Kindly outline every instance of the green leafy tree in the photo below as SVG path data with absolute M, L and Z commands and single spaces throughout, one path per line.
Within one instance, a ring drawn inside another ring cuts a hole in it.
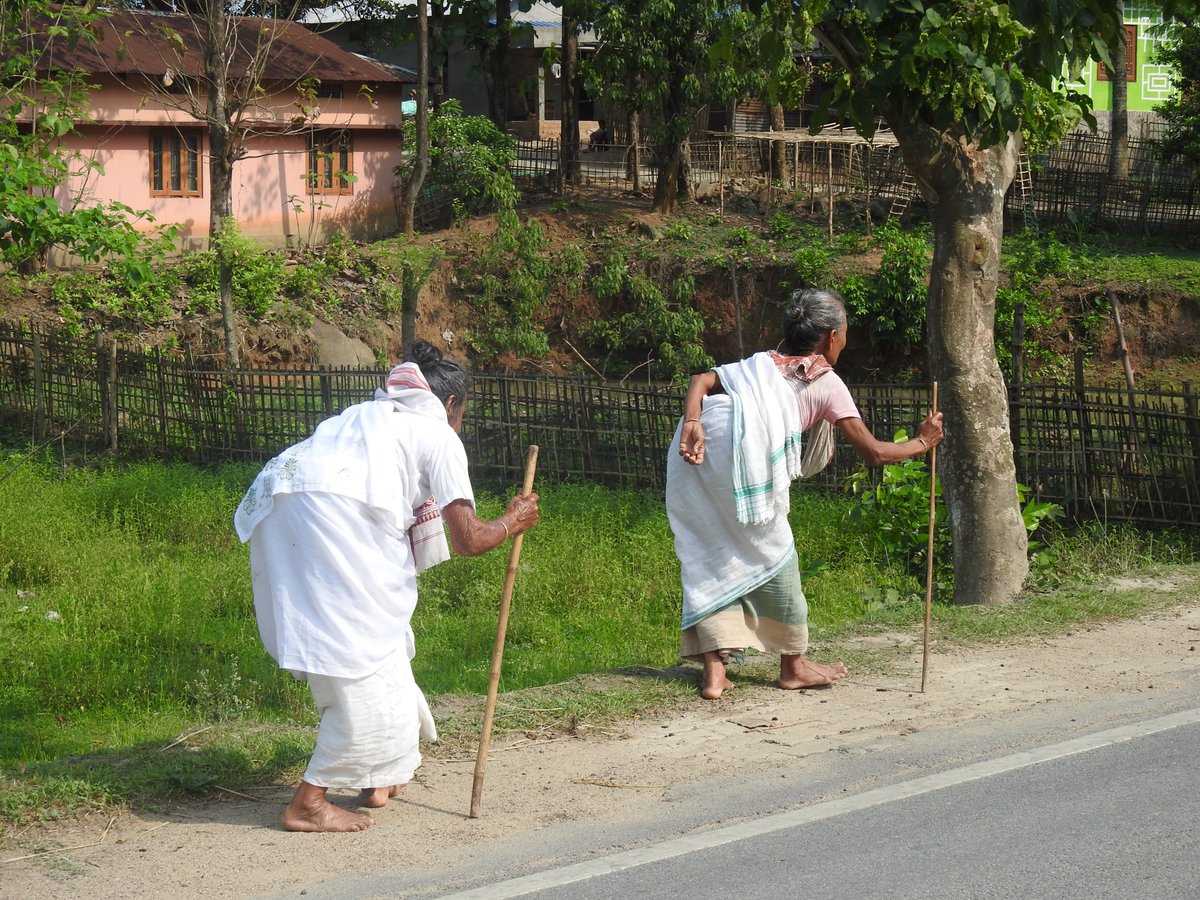
M 465 213 L 491 209 L 512 210 L 518 195 L 508 166 L 515 158 L 515 140 L 500 130 L 486 116 L 464 116 L 460 102 L 451 100 L 445 102 L 429 119 L 429 170 L 425 178 L 425 187 L 432 194 L 445 196 L 457 202 L 457 208 Z M 399 177 L 406 178 L 417 158 L 412 149 L 417 137 L 406 134 L 406 159 L 395 171 Z
M 1026 531 L 1019 510 L 1006 392 L 993 339 L 1004 195 L 1012 180 L 1021 146 L 1049 145 L 1090 114 L 1090 99 L 1070 88 L 1082 66 L 1096 57 L 1111 66 L 1110 49 L 1122 33 L 1112 0 L 1080 0 L 1070 4 L 1027 0 L 1005 3 L 979 3 L 962 0 L 764 0 L 777 16 L 792 18 L 801 32 L 808 27 L 837 63 L 830 106 L 840 118 L 871 137 L 880 118 L 896 133 L 905 161 L 930 205 L 935 240 L 927 302 L 927 338 L 931 375 L 939 382 L 947 439 L 938 453 L 954 539 L 956 603 L 1005 603 L 1017 594 L 1028 572 Z
M 67 148 L 63 142 L 88 115 L 88 99 L 91 86 L 85 74 L 57 63 L 60 49 L 94 40 L 96 24 L 106 15 L 91 6 L 57 6 L 43 0 L 22 3 L 0 2 L 0 260 L 25 273 L 43 268 L 49 251 L 58 245 L 89 263 L 105 258 L 126 260 L 126 275 L 144 280 L 152 276 L 149 264 L 136 264 L 144 240 L 134 223 L 152 218 L 121 203 L 89 204 L 84 197 L 68 195 L 69 184 L 103 174 L 99 163 Z
M 684 145 L 700 108 L 707 102 L 732 97 L 737 91 L 736 70 L 714 53 L 717 42 L 744 24 L 748 16 L 729 0 L 696 0 L 684 4 L 671 0 L 626 0 L 622 2 L 581 4 L 580 20 L 591 23 L 601 41 L 588 66 L 588 88 L 613 105 L 642 116 L 651 123 L 650 134 L 660 163 L 653 204 L 654 209 L 668 215 L 673 212 L 681 195 L 687 195 Z
M 1165 156 L 1184 159 L 1194 164 L 1200 164 L 1200 4 L 1192 3 L 1167 4 L 1166 12 L 1175 17 L 1167 26 L 1169 41 L 1159 54 L 1157 61 L 1172 66 L 1175 72 L 1174 85 L 1176 94 L 1155 109 L 1167 121 L 1167 132 L 1161 143 L 1161 150 Z

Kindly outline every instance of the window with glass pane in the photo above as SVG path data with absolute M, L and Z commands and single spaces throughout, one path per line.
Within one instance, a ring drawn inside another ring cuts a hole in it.
M 150 193 L 154 196 L 199 196 L 201 192 L 200 167 L 200 135 L 198 130 L 164 130 L 152 131 L 150 137 Z
M 349 133 L 343 131 L 330 132 L 317 132 L 313 134 L 309 150 L 307 170 L 305 178 L 309 193 L 340 194 L 352 193 L 352 159 Z

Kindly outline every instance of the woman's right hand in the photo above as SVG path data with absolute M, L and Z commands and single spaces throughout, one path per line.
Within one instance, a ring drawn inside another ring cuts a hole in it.
M 698 465 L 703 462 L 705 454 L 705 437 L 703 427 L 699 419 L 684 420 L 681 431 L 679 450 L 679 454 L 684 460 L 693 465 Z

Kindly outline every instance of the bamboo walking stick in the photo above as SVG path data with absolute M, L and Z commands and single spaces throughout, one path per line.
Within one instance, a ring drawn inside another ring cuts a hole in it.
M 497 697 L 506 632 L 513 590 L 524 536 L 523 532 L 513 537 L 500 606 L 498 627 L 492 657 L 482 731 L 475 765 L 469 814 L 470 818 L 477 818 L 483 785 L 485 767 Z M 538 455 L 538 445 L 531 445 L 528 450 L 522 495 L 531 494 Z
M 934 566 L 934 536 L 936 505 L 936 459 L 937 449 L 935 445 L 930 450 L 929 491 L 929 513 L 924 630 L 921 682 L 920 692 L 925 693 L 931 623 L 931 608 Z M 932 386 L 932 411 L 936 414 L 938 407 L 938 386 L 935 380 Z

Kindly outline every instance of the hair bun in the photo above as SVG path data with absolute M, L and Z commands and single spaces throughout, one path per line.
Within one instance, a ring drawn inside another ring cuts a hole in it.
M 443 359 L 443 353 L 427 341 L 417 341 L 410 348 L 406 356 L 406 360 L 415 363 L 421 368 L 438 363 Z

